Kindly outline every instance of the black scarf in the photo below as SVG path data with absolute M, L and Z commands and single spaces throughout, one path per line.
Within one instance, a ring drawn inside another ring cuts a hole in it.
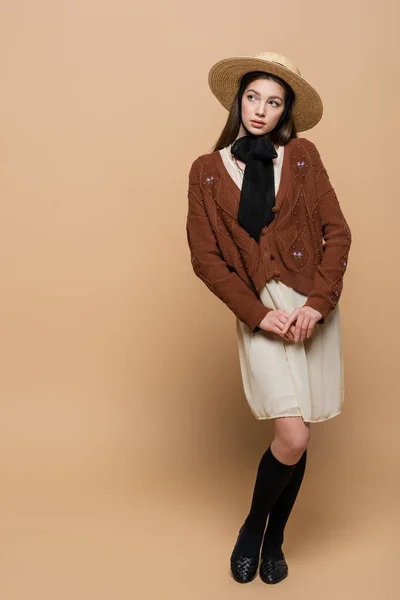
M 264 136 L 250 134 L 237 139 L 231 147 L 231 153 L 240 160 L 246 163 L 242 185 L 238 215 L 239 223 L 258 243 L 261 230 L 273 220 L 275 216 L 272 210 L 275 204 L 275 193 L 274 170 L 272 159 L 278 156 L 272 143 Z
M 244 129 L 249 134 L 238 139 L 232 144 L 231 153 L 240 160 L 246 163 L 242 185 L 238 216 L 238 220 L 241 226 L 247 230 L 250 236 L 259 241 L 260 233 L 262 229 L 275 219 L 275 214 L 271 211 L 275 204 L 275 192 L 274 169 L 272 159 L 278 157 L 273 144 L 264 136 L 257 136 L 249 132 L 241 120 Z M 293 92 L 290 88 L 283 112 L 277 124 L 269 134 L 276 132 L 285 120 L 288 113 L 294 102 L 295 97 Z M 238 97 L 238 105 L 240 108 L 244 87 L 244 81 L 242 80 Z

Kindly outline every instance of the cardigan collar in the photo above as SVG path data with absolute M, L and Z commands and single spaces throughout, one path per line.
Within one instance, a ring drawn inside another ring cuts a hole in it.
M 228 208 L 226 199 L 223 200 L 224 209 L 232 214 L 237 215 L 240 199 L 240 195 L 241 191 L 227 170 L 225 166 L 219 150 L 217 150 L 211 153 L 215 160 L 215 165 L 218 172 L 220 180 L 229 188 L 233 202 L 230 211 Z M 275 202 L 275 213 L 279 210 L 286 193 L 287 184 L 289 179 L 290 163 L 292 159 L 291 156 L 293 149 L 297 146 L 298 138 L 293 138 L 285 145 L 285 149 L 283 159 L 280 183 Z M 219 195 L 217 193 L 217 202 Z

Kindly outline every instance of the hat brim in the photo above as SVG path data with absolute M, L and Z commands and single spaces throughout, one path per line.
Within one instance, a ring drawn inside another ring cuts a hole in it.
M 295 125 L 297 131 L 304 131 L 312 128 L 321 120 L 323 112 L 323 106 L 321 98 L 314 88 L 303 78 L 284 66 L 275 62 L 249 57 L 234 57 L 221 60 L 213 65 L 209 72 L 208 81 L 211 91 L 225 108 L 229 111 L 236 95 L 243 75 L 253 71 L 260 71 L 273 74 L 284 80 L 293 90 L 295 97 L 292 112 Z

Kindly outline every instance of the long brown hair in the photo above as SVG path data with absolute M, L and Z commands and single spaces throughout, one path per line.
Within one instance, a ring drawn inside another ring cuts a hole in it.
M 263 72 L 251 72 L 245 74 L 241 80 L 238 91 L 232 103 L 225 126 L 213 149 L 213 151 L 222 149 L 232 143 L 238 135 L 241 123 L 241 108 L 242 98 L 245 90 L 254 80 L 262 78 L 275 81 L 283 87 L 285 94 L 285 106 L 289 102 L 290 106 L 285 119 L 277 129 L 268 136 L 272 143 L 278 145 L 284 145 L 288 143 L 290 139 L 297 138 L 297 132 L 293 121 L 292 110 L 294 95 L 293 91 L 287 83 L 277 76 Z

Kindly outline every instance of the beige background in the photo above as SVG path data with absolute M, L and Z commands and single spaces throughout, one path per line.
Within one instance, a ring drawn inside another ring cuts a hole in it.
M 316 599 L 396 597 L 399 486 L 398 365 L 398 225 L 400 217 L 396 179 L 398 171 L 399 3 L 294 1 L 279 3 L 227 1 L 137 3 L 126 0 L 3 0 L 0 5 L 1 128 L 0 151 L 1 184 L 0 475 L 1 480 L 0 597 L 5 600 L 169 598 L 259 598 L 268 596 Z M 271 591 L 258 580 L 243 588 L 229 577 L 229 555 L 248 506 L 258 460 L 271 440 L 271 423 L 255 421 L 246 403 L 240 381 L 233 315 L 192 273 L 185 233 L 187 174 L 193 159 L 210 150 L 227 117 L 207 87 L 207 69 L 221 57 L 269 50 L 281 52 L 291 57 L 324 98 L 325 114 L 319 126 L 304 135 L 317 144 L 354 235 L 342 301 L 347 396 L 341 417 L 313 426 L 307 475 L 287 531 L 286 552 L 291 572 L 287 580 Z

